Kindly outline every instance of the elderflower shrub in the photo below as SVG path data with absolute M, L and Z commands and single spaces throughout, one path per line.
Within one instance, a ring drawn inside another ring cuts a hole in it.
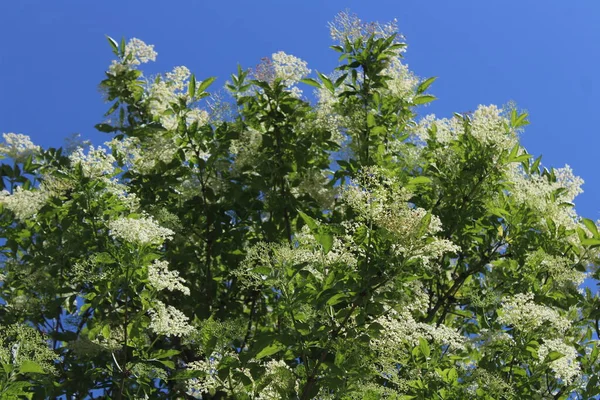
M 153 309 L 148 310 L 151 320 L 149 327 L 152 331 L 159 335 L 180 337 L 186 336 L 194 332 L 195 328 L 188 323 L 189 318 L 179 310 L 170 305 L 165 305 L 163 302 L 156 300 Z
M 40 151 L 40 146 L 34 145 L 29 136 L 21 134 L 9 133 L 2 133 L 4 143 L 0 144 L 0 156 L 6 157 L 11 159 L 18 163 L 22 163 L 29 157 L 36 154 Z
M 122 217 L 109 222 L 108 227 L 110 231 L 110 235 L 115 238 L 134 244 L 142 245 L 149 245 L 160 246 L 166 240 L 171 240 L 174 234 L 172 230 L 159 226 L 152 217 L 130 218 Z
M 575 348 L 565 343 L 560 339 L 550 339 L 545 341 L 540 346 L 538 353 L 539 362 L 546 362 L 546 358 L 551 352 L 556 352 L 562 355 L 562 356 L 548 363 L 549 366 L 554 373 L 557 379 L 561 380 L 568 384 L 572 383 L 576 377 L 580 375 L 581 371 L 579 363 L 577 362 L 578 354 Z
M 240 67 L 228 86 L 233 101 L 217 98 L 207 90 L 213 79 L 197 80 L 185 66 L 177 67 L 150 80 L 140 67 L 156 57 L 153 47 L 136 39 L 121 45 L 109 40 L 116 57 L 102 84 L 112 118 L 96 127 L 115 136 L 102 147 L 41 151 L 25 137 L 6 135 L 1 155 L 10 158 L 0 169 L 7 190 L 0 195 L 5 212 L 0 215 L 0 299 L 7 318 L 27 331 L 45 351 L 53 371 L 23 361 L 21 373 L 5 363 L 10 386 L 22 397 L 90 396 L 102 384 L 107 396 L 179 397 L 338 399 L 365 398 L 496 398 L 597 397 L 596 326 L 598 299 L 591 290 L 576 290 L 586 276 L 598 280 L 598 224 L 579 216 L 569 204 L 581 191 L 582 181 L 568 168 L 543 171 L 518 142 L 528 117 L 513 106 L 482 106 L 449 119 L 419 118 L 418 105 L 435 99 L 427 91 L 433 79 L 420 80 L 401 60 L 406 47 L 394 24 L 364 23 L 349 13 L 341 13 L 331 27 L 341 65 L 332 73 L 305 80 L 309 70 L 305 61 L 279 51 L 251 71 Z M 8 328 L 0 354 L 7 360 L 28 354 Z M 316 104 L 299 95 L 304 83 L 316 88 Z M 60 357 L 52 358 L 48 337 Z M 5 387 L 1 381 L 0 398 L 8 397 Z

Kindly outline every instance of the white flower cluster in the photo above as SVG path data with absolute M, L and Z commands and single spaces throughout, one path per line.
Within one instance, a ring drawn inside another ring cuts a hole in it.
M 30 156 L 40 151 L 40 147 L 33 144 L 29 136 L 21 134 L 9 133 L 3 133 L 4 143 L 0 144 L 0 155 L 6 157 L 13 159 L 15 162 L 20 163 L 25 161 Z
M 280 51 L 272 54 L 272 58 L 275 77 L 281 79 L 287 87 L 291 86 L 298 82 L 306 76 L 312 71 L 307 68 L 307 63 L 299 58 L 292 55 L 289 55 L 282 51 Z
M 367 23 L 363 23 L 355 14 L 351 14 L 347 12 L 340 12 L 334 19 L 334 21 L 329 23 L 330 33 L 332 39 L 343 44 L 347 40 L 353 42 L 359 39 L 366 40 L 369 36 L 373 35 L 377 38 L 387 37 L 398 33 L 397 20 L 395 19 L 387 23 L 383 24 L 377 22 Z M 398 39 L 402 39 L 401 35 Z
M 373 347 L 382 355 L 389 355 L 394 360 L 396 360 L 396 351 L 405 352 L 408 350 L 402 348 L 401 343 L 407 343 L 409 351 L 419 344 L 419 338 L 423 338 L 430 342 L 433 342 L 439 345 L 448 346 L 450 351 L 460 351 L 465 349 L 465 338 L 455 330 L 443 324 L 437 326 L 424 323 L 417 322 L 409 312 L 397 312 L 393 310 L 383 316 L 378 318 L 377 321 L 384 329 L 380 332 L 380 337 L 372 340 Z
M 578 287 L 583 283 L 587 276 L 586 272 L 582 272 L 575 269 L 572 261 L 565 257 L 556 256 L 552 256 L 540 250 L 540 251 L 530 254 L 526 260 L 526 264 L 533 268 L 537 269 L 546 273 L 549 275 L 557 286 L 573 286 Z
M 416 89 L 419 84 L 419 80 L 408 68 L 408 66 L 402 63 L 400 57 L 394 57 L 382 73 L 390 79 L 386 82 L 389 92 L 392 96 L 410 101 L 414 95 Z
M 187 67 L 183 66 L 177 66 L 170 72 L 166 73 L 164 78 L 152 83 L 148 88 L 149 104 L 151 114 L 168 130 L 176 130 L 178 125 L 179 118 L 179 114 L 174 112 L 172 108 L 172 103 L 178 103 L 180 98 L 188 100 L 189 95 L 187 90 L 191 73 Z M 184 111 L 187 125 L 192 125 L 195 121 L 200 126 L 204 125 L 209 122 L 209 114 L 204 110 L 196 108 Z
M 291 188 L 291 194 L 297 197 L 304 195 L 308 195 L 314 199 L 323 209 L 331 209 L 334 204 L 337 190 L 328 186 L 329 180 L 328 176 L 329 171 L 325 170 L 319 170 L 313 169 L 304 175 L 301 181 L 298 185 Z
M 161 161 L 165 163 L 171 162 L 178 149 L 175 143 L 172 139 L 159 135 L 155 135 L 145 140 L 143 146 L 138 138 L 127 137 L 121 140 L 114 139 L 105 144 L 112 148 L 117 158 L 123 162 L 123 165 L 133 172 L 141 174 L 146 174 L 152 171 L 155 167 L 157 163 Z
M 16 218 L 21 221 L 25 221 L 36 214 L 41 209 L 48 199 L 50 195 L 50 193 L 42 188 L 40 189 L 28 190 L 24 190 L 21 186 L 17 186 L 12 194 L 5 190 L 0 193 L 0 203 L 15 214 Z
M 540 362 L 544 362 L 547 356 L 551 352 L 557 352 L 565 356 L 550 362 L 549 365 L 554 372 L 557 379 L 561 379 L 567 385 L 572 383 L 575 378 L 579 375 L 581 371 L 577 359 L 578 354 L 575 348 L 565 343 L 560 339 L 551 339 L 546 341 L 539 347 L 538 356 Z
M 202 393 L 213 391 L 221 384 L 217 375 L 218 370 L 217 369 L 220 359 L 220 357 L 211 356 L 206 359 L 190 362 L 187 366 L 188 370 L 204 372 L 204 377 L 189 379 L 186 382 L 187 390 L 187 394 L 195 398 L 202 398 Z
M 258 394 L 257 400 L 276 400 L 281 399 L 282 393 L 289 393 L 291 390 L 297 392 L 299 391 L 299 383 L 296 379 L 292 370 L 283 360 L 270 360 L 264 364 L 265 370 L 264 374 L 261 378 L 261 381 L 269 382 Z
M 195 331 L 194 327 L 188 324 L 189 318 L 179 310 L 172 306 L 166 305 L 160 301 L 156 301 L 154 309 L 149 310 L 149 314 L 151 318 L 150 327 L 151 330 L 160 335 L 181 337 L 189 335 Z
M 546 324 L 560 335 L 564 335 L 571 327 L 571 322 L 566 318 L 562 316 L 555 310 L 549 307 L 535 303 L 533 293 L 522 293 L 503 299 L 499 312 L 498 322 L 504 325 L 511 326 L 520 331 L 525 332 L 532 332 Z
M 142 245 L 155 245 L 160 246 L 166 240 L 170 240 L 174 234 L 172 230 L 159 226 L 152 217 L 143 217 L 138 219 L 122 217 L 110 222 L 108 226 L 111 236 L 132 243 Z
M 115 163 L 116 161 L 112 154 L 108 154 L 106 149 L 102 147 L 98 147 L 90 146 L 86 155 L 83 148 L 79 147 L 70 154 L 69 157 L 72 166 L 81 165 L 84 176 L 92 179 L 105 177 L 110 178 L 115 172 Z
M 189 288 L 185 286 L 185 280 L 179 276 L 179 272 L 169 270 L 167 261 L 161 261 L 155 260 L 148 268 L 148 278 L 149 282 L 156 290 L 160 291 L 166 289 L 170 291 L 180 291 L 186 295 L 190 294 Z
M 139 65 L 143 63 L 147 63 L 151 61 L 155 61 L 157 54 L 154 50 L 154 45 L 149 45 L 137 38 L 133 38 L 126 44 L 123 59 L 120 61 L 113 60 L 108 72 L 113 75 L 115 75 Z
M 574 175 L 570 167 L 567 165 L 563 168 L 555 169 L 556 182 L 550 182 L 547 177 L 535 174 L 526 174 L 520 165 L 512 164 L 507 172 L 511 187 L 510 194 L 517 203 L 527 205 L 536 211 L 546 219 L 550 219 L 558 225 L 564 226 L 568 229 L 576 229 L 578 218 L 577 214 L 573 208 L 564 205 L 572 202 L 577 195 L 584 191 L 580 188 L 584 181 L 579 177 Z
M 260 151 L 262 144 L 262 133 L 254 129 L 250 128 L 239 134 L 239 138 L 236 140 L 232 140 L 229 150 L 230 153 L 235 156 L 234 162 L 232 166 L 232 172 L 236 175 L 241 174 L 243 170 L 254 165 L 255 165 L 256 160 L 260 158 Z
M 431 215 L 427 226 L 422 227 L 428 212 L 424 209 L 412 206 L 409 200 L 413 196 L 394 179 L 383 176 L 380 170 L 376 168 L 369 168 L 362 172 L 355 183 L 344 188 L 342 199 L 357 212 L 361 220 L 369 223 L 372 222 L 385 229 L 392 234 L 396 241 L 393 246 L 396 253 L 402 254 L 410 259 L 420 259 L 425 267 L 430 266 L 430 262 L 449 252 L 453 253 L 458 252 L 460 248 L 446 239 L 438 239 L 434 235 L 442 230 L 441 221 L 437 216 Z
M 510 150 L 517 144 L 518 139 L 515 131 L 510 129 L 509 122 L 507 118 L 503 115 L 504 110 L 494 105 L 484 106 L 480 104 L 471 117 L 471 123 L 470 134 L 481 143 L 487 146 L 500 150 Z M 414 130 L 415 134 L 421 142 L 425 142 L 430 136 L 429 130 L 435 125 L 436 129 L 435 135 L 437 143 L 447 144 L 465 134 L 465 126 L 463 121 L 459 118 L 455 117 L 448 119 L 436 119 L 434 115 L 429 115 L 422 119 Z

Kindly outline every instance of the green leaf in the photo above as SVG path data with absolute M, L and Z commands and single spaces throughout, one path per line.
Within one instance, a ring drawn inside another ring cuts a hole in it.
M 551 351 L 546 357 L 546 361 L 551 362 L 559 359 L 565 356 L 565 355 L 559 352 L 555 351 Z
M 119 54 L 119 44 L 111 37 L 107 35 L 105 35 L 111 47 L 114 54 L 118 56 Z
M 322 88 L 322 85 L 317 81 L 311 78 L 304 78 L 306 79 L 301 79 L 300 82 L 304 83 L 317 88 Z
M 316 232 L 318 229 L 318 225 L 317 221 L 303 212 L 302 211 L 298 211 L 298 213 L 311 230 L 311 231 Z
M 419 85 L 417 88 L 417 94 L 421 94 L 426 91 L 429 87 L 437 78 L 438 77 L 431 77 L 419 84 Z
M 196 94 L 196 79 L 194 74 L 191 74 L 188 86 L 188 94 L 190 98 L 194 98 Z
M 317 238 L 318 242 L 322 245 L 324 253 L 327 254 L 331 249 L 333 245 L 334 239 L 332 234 L 328 232 L 324 232 L 317 235 L 318 236 Z
M 419 348 L 421 352 L 425 357 L 429 357 L 430 355 L 430 348 L 428 343 L 424 338 L 420 337 L 419 338 Z
M 27 360 L 23 362 L 22 362 L 19 368 L 19 373 L 37 373 L 44 374 L 46 373 L 42 367 L 38 364 L 32 361 L 28 360 Z
M 201 82 L 197 90 L 198 94 L 199 94 L 205 91 L 216 79 L 216 77 L 209 77 Z
M 268 345 L 260 350 L 255 357 L 256 359 L 260 359 L 275 354 L 280 351 L 286 348 L 285 347 L 284 345 L 276 341 L 269 345 Z
M 599 235 L 598 229 L 594 221 L 591 220 L 586 218 L 582 218 L 582 221 L 583 223 L 589 231 L 593 234 L 594 238 L 599 238 L 600 234 Z
M 418 105 L 426 104 L 431 102 L 437 99 L 435 96 L 431 95 L 418 95 L 413 98 L 413 104 Z
M 335 88 L 333 84 L 329 78 L 323 74 L 317 71 L 317 74 L 322 81 L 325 87 L 333 94 L 335 94 Z
M 181 351 L 173 349 L 163 350 L 162 349 L 153 353 L 151 356 L 152 359 L 159 359 L 171 357 L 177 355 L 181 353 Z
M 367 125 L 370 129 L 371 128 L 376 125 L 375 116 L 372 114 L 370 112 L 367 116 Z

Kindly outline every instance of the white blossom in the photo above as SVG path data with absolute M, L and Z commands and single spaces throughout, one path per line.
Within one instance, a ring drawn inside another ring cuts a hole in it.
M 83 148 L 79 147 L 69 155 L 72 166 L 81 165 L 84 176 L 90 178 L 98 178 L 105 177 L 110 178 L 115 173 L 115 169 L 114 165 L 116 161 L 112 154 L 108 154 L 105 148 L 90 146 L 87 153 L 84 152 Z
M 126 44 L 123 59 L 119 61 L 113 60 L 108 72 L 113 75 L 117 75 L 122 72 L 135 67 L 143 63 L 147 63 L 151 61 L 155 61 L 157 54 L 154 50 L 154 45 L 149 45 L 137 38 L 133 38 Z
M 112 237 L 121 239 L 127 242 L 143 245 L 161 245 L 166 240 L 170 240 L 174 234 L 172 230 L 159 226 L 152 217 L 132 218 L 121 217 L 110 222 L 108 226 Z
M 25 161 L 30 156 L 40 151 L 40 146 L 34 145 L 29 136 L 21 134 L 9 133 L 3 133 L 4 143 L 0 144 L 0 155 L 6 157 L 13 159 L 15 162 L 20 163 Z
M 21 186 L 17 186 L 12 194 L 5 190 L 0 193 L 0 203 L 15 214 L 16 218 L 22 221 L 25 221 L 29 218 L 33 217 L 44 205 L 50 196 L 50 193 L 42 188 L 41 189 L 25 190 Z
M 166 305 L 160 301 L 156 301 L 154 309 L 149 310 L 151 320 L 149 328 L 159 335 L 184 337 L 195 331 L 194 327 L 188 324 L 189 318 L 179 310 L 172 306 Z
M 553 361 L 549 362 L 549 366 L 555 374 L 556 378 L 562 380 L 566 385 L 571 384 L 576 377 L 581 373 L 580 367 L 577 358 L 578 354 L 575 348 L 565 343 L 560 339 L 550 339 L 544 341 L 544 343 L 539 347 L 538 356 L 540 362 L 544 362 L 547 356 L 551 352 L 557 352 L 564 355 L 563 356 Z
M 282 51 L 272 54 L 273 66 L 275 74 L 275 77 L 282 80 L 286 86 L 290 86 L 296 83 L 309 74 L 310 74 L 311 70 L 307 68 L 307 63 L 304 61 L 292 55 L 289 55 Z
M 520 331 L 525 332 L 532 332 L 546 324 L 556 331 L 560 335 L 565 334 L 571 326 L 571 322 L 566 318 L 562 316 L 555 310 L 546 306 L 537 304 L 533 301 L 534 297 L 533 293 L 520 293 L 513 296 L 503 299 L 499 312 L 498 323 L 511 326 Z
M 148 268 L 148 278 L 149 282 L 156 290 L 160 291 L 166 289 L 170 291 L 180 291 L 186 295 L 190 294 L 189 288 L 185 286 L 185 280 L 179 276 L 179 272 L 177 271 L 169 270 L 167 261 L 161 261 L 155 260 Z
M 398 34 L 397 19 L 384 24 L 378 22 L 364 23 L 354 14 L 344 11 L 336 15 L 333 22 L 329 22 L 330 34 L 332 39 L 343 44 L 347 40 L 353 42 L 359 39 L 364 40 L 373 35 L 377 38 L 384 38 L 394 34 Z M 402 39 L 401 35 L 398 39 Z

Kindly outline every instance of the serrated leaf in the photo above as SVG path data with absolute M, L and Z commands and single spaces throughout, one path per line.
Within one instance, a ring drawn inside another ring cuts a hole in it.
M 105 35 L 112 49 L 114 54 L 118 56 L 119 52 L 119 44 L 111 37 L 107 35 Z
M 206 90 L 216 79 L 216 77 L 210 77 L 202 81 L 198 87 L 197 91 L 197 95 L 198 95 Z
M 188 86 L 188 94 L 190 98 L 191 98 L 195 97 L 196 91 L 196 79 L 194 74 L 191 74 Z
M 42 367 L 38 364 L 32 361 L 28 360 L 22 362 L 19 368 L 19 372 L 22 373 L 37 373 L 44 374 L 46 373 Z
M 301 79 L 300 82 L 304 83 L 317 88 L 322 88 L 322 86 L 319 82 L 314 79 L 310 78 L 304 78 L 306 79 Z
M 427 79 L 421 83 L 419 85 L 417 88 L 417 94 L 420 94 L 426 91 L 437 78 L 438 77 L 432 77 Z
M 593 235 L 597 239 L 600 235 L 598 231 L 598 229 L 594 221 L 591 220 L 586 218 L 583 218 L 582 221 L 583 223 L 586 227 Z
M 302 211 L 298 211 L 298 213 L 311 230 L 311 231 L 316 232 L 318 229 L 318 225 L 317 221 L 303 212 Z
M 255 357 L 256 359 L 260 359 L 275 354 L 280 351 L 284 349 L 285 347 L 284 345 L 278 342 L 275 342 L 265 347 L 261 350 L 258 353 Z
M 413 104 L 418 105 L 426 104 L 431 102 L 437 99 L 435 96 L 431 95 L 418 95 L 413 98 Z

